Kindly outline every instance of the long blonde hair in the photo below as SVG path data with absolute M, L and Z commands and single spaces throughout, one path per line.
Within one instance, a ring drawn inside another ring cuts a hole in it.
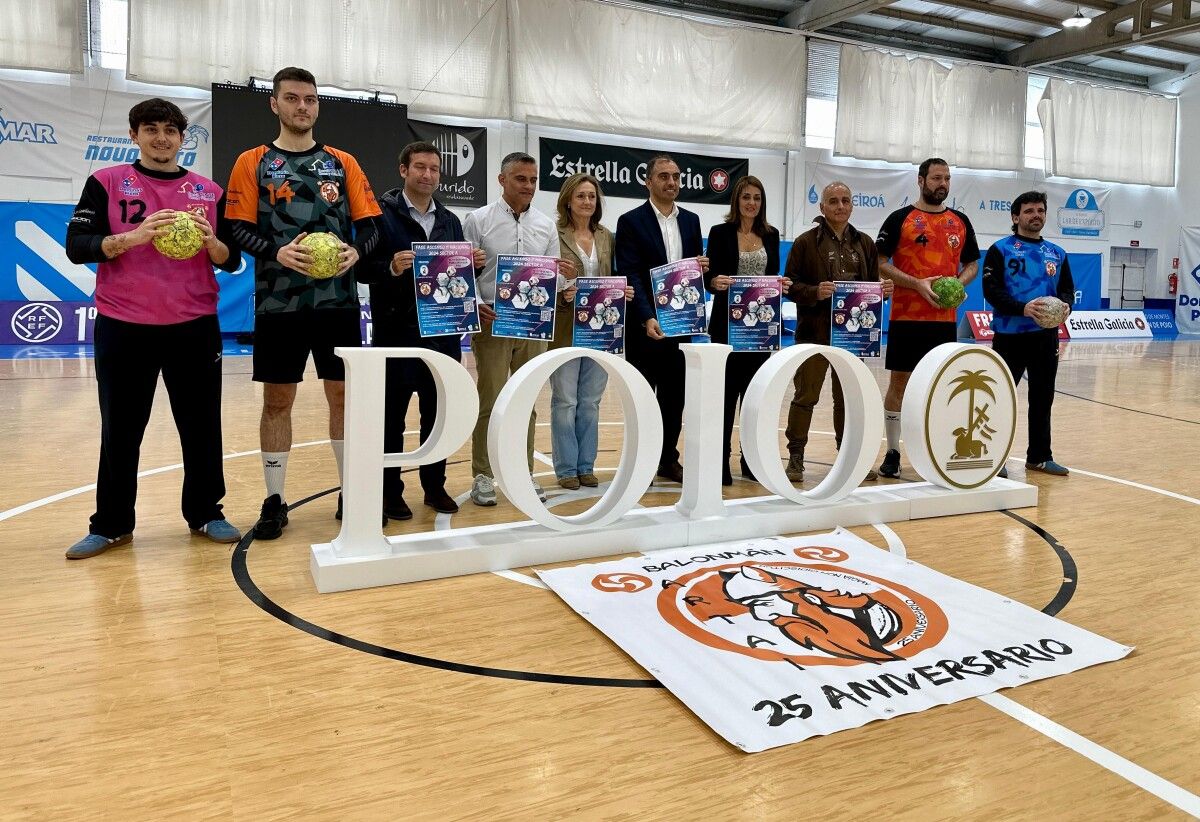
M 558 223 L 560 228 L 569 227 L 572 223 L 568 206 L 570 201 L 578 187 L 584 183 L 591 183 L 596 190 L 596 208 L 589 221 L 589 230 L 594 232 L 601 222 L 603 197 L 599 181 L 595 176 L 585 173 L 578 173 L 569 177 L 563 184 L 557 201 Z

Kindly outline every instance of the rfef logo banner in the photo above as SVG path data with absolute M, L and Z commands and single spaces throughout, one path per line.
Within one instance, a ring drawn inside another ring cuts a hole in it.
M 543 582 L 647 669 L 714 730 L 739 749 L 753 752 L 919 711 L 1123 658 L 1133 650 L 1008 599 L 879 549 L 848 532 L 842 531 L 800 538 L 778 538 L 689 548 L 596 564 L 538 572 Z
M 475 208 L 485 205 L 487 201 L 487 131 L 485 127 L 469 127 L 451 126 L 408 119 L 407 124 L 411 141 L 427 141 L 437 146 L 441 160 L 439 185 L 435 197 L 447 205 Z
M 567 178 L 577 173 L 590 173 L 598 179 L 605 196 L 645 200 L 647 193 L 645 185 L 648 159 L 661 152 L 655 150 L 630 148 L 541 137 L 539 141 L 539 188 L 548 191 L 559 191 Z M 732 158 L 670 152 L 681 171 L 679 202 L 728 204 L 733 184 L 740 178 L 749 174 L 749 163 L 747 158 Z
M 991 341 L 994 337 L 994 330 L 992 326 L 992 311 L 966 311 L 960 324 L 960 329 L 965 322 L 967 331 L 966 337 L 979 341 Z M 1064 323 L 1058 327 L 1058 339 L 1065 342 L 1071 338 Z M 965 337 L 960 332 L 960 338 Z
M 1200 334 L 1200 227 L 1183 227 L 1181 231 L 1181 268 L 1179 276 L 1179 288 L 1176 297 L 1176 324 L 1180 334 Z
M 128 112 L 132 106 L 152 96 L 53 84 L 5 82 L 0 93 L 0 174 L 30 176 L 34 168 L 38 177 L 73 180 L 72 190 L 79 191 L 90 174 L 103 167 L 135 161 L 141 153 L 129 138 Z M 211 103 L 208 99 L 172 98 L 189 120 L 177 158 L 182 167 L 209 177 L 211 166 Z

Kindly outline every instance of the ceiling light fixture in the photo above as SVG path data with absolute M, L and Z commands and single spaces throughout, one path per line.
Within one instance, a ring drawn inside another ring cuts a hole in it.
M 1075 14 L 1063 20 L 1061 24 L 1065 28 L 1080 28 L 1088 26 L 1092 19 L 1086 16 L 1078 9 Z

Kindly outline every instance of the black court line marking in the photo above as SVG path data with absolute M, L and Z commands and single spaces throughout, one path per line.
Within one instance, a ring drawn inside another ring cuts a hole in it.
M 1062 566 L 1062 581 L 1059 590 L 1051 602 L 1041 609 L 1046 615 L 1055 616 L 1063 610 L 1072 599 L 1077 589 L 1078 577 L 1077 567 L 1073 558 L 1067 549 L 1052 535 L 1035 523 L 1007 509 L 1001 509 L 1001 513 L 1025 525 L 1049 544 L 1059 558 Z
M 554 684 L 628 688 L 665 688 L 657 679 L 631 679 L 579 676 L 523 671 L 474 665 L 415 654 L 359 640 L 317 625 L 290 612 L 270 599 L 257 585 L 249 574 L 246 557 L 254 538 L 251 528 L 236 546 L 231 559 L 232 574 L 240 589 L 252 603 L 282 622 L 316 637 L 350 649 L 401 662 L 460 673 L 504 679 Z M 1074 596 L 1077 583 L 1075 563 L 1068 551 L 1058 540 L 1034 523 L 1006 509 L 1000 512 L 1024 524 L 1040 536 L 1055 550 L 1063 565 L 1063 582 L 1056 596 L 1042 611 L 1052 616 L 1060 612 Z M 309 496 L 289 506 L 289 512 L 309 502 L 340 490 L 336 487 Z
M 1200 421 L 1169 416 L 1105 402 L 1086 396 L 1074 394 L 1064 391 L 1056 389 L 1055 393 L 1060 394 L 1081 400 L 1125 411 L 1188 424 L 1200 425 Z

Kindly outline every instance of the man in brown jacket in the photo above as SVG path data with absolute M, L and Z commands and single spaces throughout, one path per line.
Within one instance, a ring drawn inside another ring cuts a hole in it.
M 852 208 L 852 192 L 844 182 L 832 182 L 824 188 L 819 206 L 822 216 L 816 218 L 817 225 L 794 240 L 783 275 L 794 283 L 787 295 L 797 305 L 796 342 L 828 345 L 830 341 L 831 299 L 834 289 L 833 282 L 850 280 L 879 281 L 878 255 L 873 240 L 848 223 Z M 811 357 L 799 368 L 794 378 L 795 392 L 790 406 L 787 431 L 789 458 L 786 474 L 793 482 L 802 481 L 804 472 L 804 455 L 814 408 L 819 398 L 829 363 L 824 357 Z M 840 448 L 844 427 L 844 406 L 842 389 L 838 376 L 833 372 L 834 421 L 836 444 Z M 883 295 L 888 298 L 892 292 L 892 282 L 884 279 Z M 868 481 L 878 479 L 873 469 L 866 477 Z

